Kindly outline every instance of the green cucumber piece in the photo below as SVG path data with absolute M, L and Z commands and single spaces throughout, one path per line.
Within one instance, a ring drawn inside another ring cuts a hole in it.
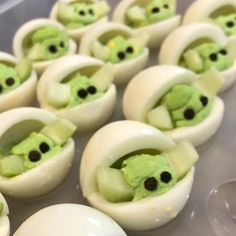
M 138 6 L 134 6 L 130 8 L 127 11 L 126 15 L 128 20 L 129 20 L 135 23 L 140 23 L 146 20 L 146 18 L 144 10 Z
M 32 72 L 32 62 L 31 64 L 30 60 L 26 59 L 22 59 L 16 66 L 15 68 L 17 72 L 17 73 L 21 79 L 22 82 L 28 79 Z
M 162 105 L 158 107 L 157 107 L 149 112 L 148 112 L 147 116 L 147 120 L 149 124 L 159 129 L 164 130 L 173 129 L 173 125 L 169 112 L 166 107 L 167 106 Z
M 192 167 L 197 161 L 199 157 L 198 153 L 197 152 L 191 143 L 187 141 L 182 141 L 178 143 L 177 143 L 175 147 L 162 153 L 168 160 L 169 162 L 175 170 L 177 175 L 177 179 L 179 180 L 183 178 L 190 170 Z
M 54 122 L 44 127 L 40 132 L 49 138 L 56 144 L 61 146 L 72 136 L 76 129 L 76 126 L 67 120 L 65 119 L 59 119 Z
M 96 172 L 96 176 L 98 189 L 100 193 L 104 198 L 110 202 L 116 203 L 117 202 L 123 202 L 132 200 L 134 195 L 132 188 L 126 183 L 124 179 L 121 171 L 119 170 L 107 167 L 98 167 Z
M 183 56 L 185 60 L 185 64 L 187 67 L 188 68 L 193 71 L 197 73 L 201 72 L 203 69 L 203 62 L 201 58 L 198 53 L 194 50 L 188 50 Z
M 0 160 L 0 175 L 6 177 L 13 177 L 22 174 L 24 171 L 24 161 L 22 157 L 15 155 L 10 155 L 12 156 L 5 157 L 1 159 Z

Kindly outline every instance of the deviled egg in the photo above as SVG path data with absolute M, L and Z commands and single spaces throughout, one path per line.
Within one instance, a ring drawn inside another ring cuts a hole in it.
M 149 51 L 146 47 L 148 40 L 148 36 L 143 34 L 135 35 L 133 31 L 128 27 L 124 25 L 116 23 L 106 23 L 98 25 L 90 31 L 85 34 L 81 39 L 79 53 L 83 55 L 91 56 L 106 62 L 112 63 L 114 68 L 114 82 L 118 84 L 125 83 L 146 66 L 148 59 L 149 55 Z
M 37 108 L 16 108 L 0 114 L 0 142 L 0 191 L 5 194 L 18 198 L 34 198 L 42 195 L 52 190 L 61 183 L 69 171 L 74 155 L 74 141 L 70 138 L 75 130 L 75 126 L 66 120 L 60 119 L 51 113 Z
M 21 26 L 14 36 L 13 45 L 13 50 L 15 55 L 17 59 L 21 60 L 22 58 L 26 58 L 33 62 L 33 66 L 37 73 L 41 74 L 52 62 L 62 56 L 71 54 L 75 54 L 77 47 L 75 42 L 68 37 L 65 29 L 62 24 L 52 20 L 46 19 L 37 19 L 28 22 Z
M 153 229 L 162 226 L 175 218 L 183 208 L 188 200 L 192 185 L 194 176 L 194 163 L 198 160 L 198 155 L 192 145 L 188 142 L 184 141 L 176 144 L 168 137 L 158 130 L 148 125 L 134 121 L 118 121 L 107 125 L 96 132 L 89 141 L 84 151 L 81 162 L 80 173 L 80 181 L 83 194 L 92 206 L 102 211 L 110 216 L 124 228 L 137 231 Z
M 191 4 L 189 8 L 187 10 L 184 16 L 183 21 L 184 24 L 188 24 L 198 22 L 206 22 L 214 24 L 220 27 L 229 38 L 229 40 L 235 43 L 236 41 L 236 1 L 232 0 L 206 0 L 208 1 L 202 0 L 198 0 Z
M 152 125 L 152 126 L 165 132 L 165 134 L 175 141 L 179 141 L 185 139 L 189 140 L 194 146 L 200 145 L 207 141 L 217 130 L 222 120 L 224 109 L 224 105 L 222 100 L 216 96 L 223 83 L 223 82 L 217 71 L 213 69 L 199 76 L 192 72 L 183 68 L 171 65 L 164 65 L 160 66 L 155 66 L 141 72 L 129 83 L 125 91 L 123 101 L 123 111 L 126 119 L 140 121 Z
M 34 236 L 100 236 L 126 236 L 126 233 L 121 229 L 119 225 L 110 218 L 104 214 L 90 207 L 82 205 L 74 204 L 60 204 L 47 207 L 37 212 L 26 220 L 18 229 L 13 236 L 32 236 L 32 232 L 34 232 Z
M 8 216 L 9 212 L 8 206 L 6 201 L 0 192 L 0 235 L 3 236 L 9 236 L 10 234 L 10 224 Z
M 198 74 L 201 74 L 212 68 L 215 68 L 221 74 L 224 84 L 221 90 L 225 90 L 231 86 L 235 80 L 236 68 L 236 50 L 235 44 L 229 42 L 227 38 L 223 32 L 219 27 L 209 24 L 203 23 L 197 23 L 189 25 L 183 26 L 177 29 L 168 36 L 162 45 L 160 52 L 159 59 L 159 64 L 165 64 L 178 65 L 188 69 Z
M 176 0 L 122 0 L 115 9 L 113 16 L 113 21 L 124 24 L 130 27 L 134 30 L 135 34 L 142 34 L 149 35 L 149 39 L 148 46 L 151 48 L 155 48 L 159 47 L 167 35 L 180 25 L 181 16 L 176 14 Z
M 116 88 L 112 82 L 113 78 L 113 70 L 111 65 L 105 64 L 101 61 L 89 57 L 72 55 L 61 58 L 51 65 L 43 74 L 38 85 L 38 99 L 41 107 L 50 111 L 54 112 L 61 117 L 68 119 L 76 125 L 80 131 L 91 129 L 101 126 L 108 120 L 112 113 L 116 102 Z
M 110 8 L 107 1 L 94 0 L 59 0 L 53 7 L 50 14 L 50 18 L 59 22 L 64 25 L 67 31 L 68 35 L 74 39 L 74 40 L 79 41 L 82 36 L 85 32 L 89 30 L 97 24 L 102 23 L 108 21 L 108 15 Z
M 0 52 L 0 112 L 13 108 L 23 106 L 30 104 L 35 96 L 36 92 L 37 80 L 37 76 L 34 70 L 32 70 L 32 66 L 30 62 L 26 59 L 22 59 L 19 63 L 13 56 L 7 53 Z

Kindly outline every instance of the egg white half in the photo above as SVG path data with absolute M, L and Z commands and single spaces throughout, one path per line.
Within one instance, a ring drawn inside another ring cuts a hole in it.
M 9 236 L 10 234 L 10 224 L 8 216 L 9 212 L 9 209 L 6 201 L 1 193 L 0 194 L 0 202 L 3 203 L 3 209 L 2 216 L 0 216 L 0 235 L 3 236 Z

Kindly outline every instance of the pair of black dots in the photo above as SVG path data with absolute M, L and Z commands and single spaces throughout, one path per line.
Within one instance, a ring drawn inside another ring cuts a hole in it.
M 218 59 L 218 53 L 212 53 L 209 55 L 209 59 L 214 62 L 216 62 Z M 227 51 L 224 49 L 223 49 L 219 51 L 220 54 L 225 56 L 226 54 L 227 56 Z
M 130 54 L 134 52 L 134 50 L 132 46 L 131 46 L 127 47 L 127 48 L 125 52 L 118 52 L 118 54 L 117 55 L 120 60 L 124 60 L 126 57 L 126 53 Z
M 77 92 L 78 97 L 83 98 L 81 99 L 85 99 L 89 94 L 93 94 L 92 95 L 96 93 L 97 91 L 96 87 L 94 86 L 90 86 L 86 89 L 79 89 Z
M 156 14 L 160 12 L 160 8 L 159 7 L 156 7 L 152 8 L 151 12 L 154 14 Z M 166 9 L 169 9 L 169 5 L 167 4 L 166 3 L 163 7 Z
M 49 51 L 53 54 L 57 53 L 58 51 L 58 47 L 55 45 L 50 45 L 48 48 Z M 60 45 L 61 48 L 64 48 L 65 47 L 65 43 L 63 42 L 61 42 Z
M 10 77 L 5 80 L 6 85 L 10 87 L 14 85 L 15 81 L 16 80 L 12 77 Z M 4 86 L 0 85 L 0 95 L 3 91 L 3 87 Z
M 36 162 L 40 161 L 41 157 L 41 153 L 43 153 L 43 154 L 48 152 L 49 150 L 50 152 L 50 148 L 49 146 L 46 142 L 42 142 L 39 146 L 39 150 L 41 151 L 35 150 L 30 151 L 28 157 L 31 162 Z
M 85 16 L 86 14 L 87 13 L 83 10 L 81 10 L 77 13 L 81 16 Z M 91 9 L 89 9 L 88 12 L 92 17 L 94 15 L 94 11 Z

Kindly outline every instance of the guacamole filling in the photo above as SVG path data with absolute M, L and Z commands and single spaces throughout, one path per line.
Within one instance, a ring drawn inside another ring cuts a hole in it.
M 40 165 L 45 162 L 54 157 L 62 151 L 64 145 L 74 132 L 76 127 L 66 120 L 60 119 L 52 123 L 47 125 L 38 132 L 33 132 L 19 142 L 15 143 L 11 143 L 8 145 L 0 148 L 0 175 L 4 177 L 14 177 L 19 175 L 27 171 Z
M 149 197 L 157 196 L 165 193 L 171 190 L 176 184 L 180 180 L 186 175 L 198 158 L 196 154 L 195 150 L 191 144 L 186 142 L 183 142 L 176 145 L 174 148 L 162 153 L 152 154 L 146 153 L 129 155 L 125 158 L 118 160 L 119 164 L 114 164 L 110 167 L 98 167 L 96 174 L 97 185 L 99 193 L 107 200 L 111 202 L 118 202 L 137 201 Z
M 133 5 L 127 10 L 126 15 L 126 21 L 129 26 L 133 28 L 137 28 L 160 22 L 168 19 L 172 17 L 176 14 L 176 4 L 167 0 L 153 0 L 146 3 L 147 1 L 142 4 L 135 4 Z
M 34 31 L 24 40 L 23 47 L 26 58 L 27 58 L 32 61 L 44 61 L 49 60 L 56 59 L 64 55 L 68 52 L 69 48 L 69 39 L 65 32 L 60 30 L 55 27 L 49 26 L 45 27 L 42 27 Z
M 212 68 L 212 67 L 218 70 L 218 71 L 222 71 L 226 70 L 232 66 L 233 64 L 233 59 L 229 54 L 228 50 L 219 46 L 218 44 L 214 43 L 204 43 L 202 44 L 197 46 L 193 48 L 190 48 L 184 51 L 180 59 L 179 65 L 195 72 L 196 73 L 202 73 Z
M 217 17 L 214 19 L 213 20 L 224 32 L 227 36 L 232 36 L 236 34 L 236 13 L 232 13 L 234 14 L 225 15 L 221 15 Z
M 15 66 L 7 63 L 1 62 L 0 63 L 0 96 L 8 93 L 14 90 L 20 86 L 25 80 L 27 80 L 32 72 L 32 67 L 30 62 L 24 59 Z
M 85 2 L 74 2 L 70 4 L 60 3 L 59 2 L 58 11 L 58 19 L 66 28 L 71 29 L 83 28 L 84 27 L 94 23 L 103 17 L 107 15 L 109 11 L 109 7 L 105 1 L 101 1 L 97 3 L 92 3 L 84 1 Z

